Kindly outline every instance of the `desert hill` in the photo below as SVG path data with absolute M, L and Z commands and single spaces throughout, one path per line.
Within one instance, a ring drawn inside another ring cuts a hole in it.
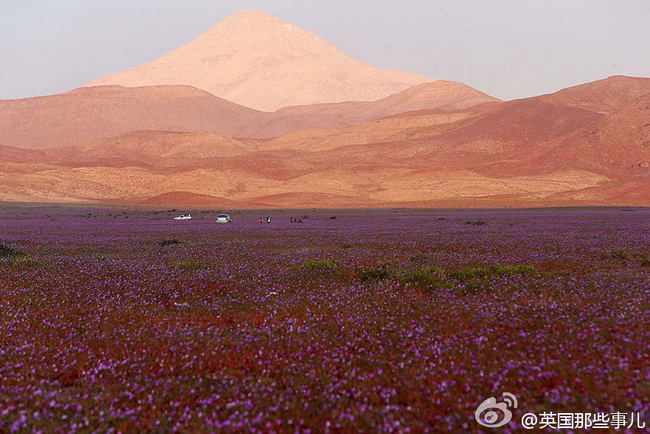
M 190 42 L 151 62 L 92 81 L 89 86 L 116 84 L 131 87 L 158 85 L 187 85 L 202 89 L 227 100 L 262 111 L 273 111 L 286 106 L 331 102 L 377 100 L 421 83 L 434 81 L 422 76 L 377 68 L 350 58 L 315 34 L 261 11 L 251 10 L 241 12 L 225 19 Z
M 331 130 L 305 130 L 280 137 L 263 143 L 260 149 L 291 149 L 324 150 L 345 146 L 400 141 L 418 141 L 428 146 L 436 143 L 435 151 L 439 152 L 443 148 L 453 149 L 457 153 L 468 153 L 491 154 L 523 150 L 526 146 L 533 145 L 570 133 L 598 119 L 603 115 L 578 108 L 547 103 L 536 98 L 500 103 L 491 103 L 454 111 L 432 110 L 422 110 L 404 113 L 367 122 L 343 129 Z
M 549 104 L 534 98 L 507 102 L 484 114 L 461 125 L 454 129 L 435 136 L 432 140 L 442 144 L 456 152 L 485 155 L 498 154 L 511 158 L 515 152 L 529 152 L 531 147 L 536 147 L 548 140 L 568 134 L 591 123 L 602 116 L 593 112 L 576 108 Z
M 35 162 L 44 161 L 48 159 L 47 155 L 41 152 L 34 150 L 30 150 L 7 146 L 0 145 L 0 164 L 5 163 L 18 163 Z
M 278 110 L 277 115 L 317 115 L 333 117 L 343 119 L 348 126 L 362 122 L 407 112 L 431 109 L 437 109 L 453 111 L 464 109 L 499 100 L 461 83 L 441 80 L 430 83 L 424 83 L 402 91 L 379 100 L 370 102 L 356 101 L 337 103 L 287 107 Z
M 607 82 L 628 83 L 632 89 L 621 90 L 618 99 L 608 101 L 608 110 L 592 106 L 593 111 L 580 107 L 576 98 L 562 98 L 551 101 L 545 96 L 506 102 L 491 101 L 465 108 L 429 109 L 400 113 L 341 128 L 308 129 L 269 139 L 236 139 L 204 131 L 137 131 L 37 150 L 24 150 L 4 145 L 0 149 L 4 157 L 0 165 L 0 199 L 16 201 L 128 203 L 155 206 L 187 204 L 241 207 L 344 206 L 516 206 L 576 204 L 647 204 L 650 193 L 650 92 L 634 98 L 644 80 L 614 78 L 595 85 L 566 90 L 563 95 L 582 95 L 579 101 L 587 101 L 590 87 L 598 93 Z M 301 117 L 288 108 L 273 114 L 252 111 L 253 115 Z M 134 91 L 119 87 L 82 89 L 80 93 L 102 90 Z M 314 107 L 305 116 L 323 117 L 322 106 Z M 150 92 L 151 88 L 141 88 L 137 92 Z M 408 103 L 400 107 L 422 107 Z
M 547 146 L 549 150 L 538 157 L 536 165 L 541 168 L 548 168 L 551 162 L 566 167 L 571 166 L 606 174 L 612 178 L 621 180 L 635 178 L 645 174 L 650 166 L 650 93 L 646 93 L 610 115 L 602 117 L 596 121 L 568 135 L 556 139 Z M 645 188 L 650 192 L 650 184 Z
M 199 132 L 185 133 L 161 131 L 137 131 L 114 137 L 59 148 L 49 149 L 45 151 L 52 160 L 67 164 L 72 164 L 79 166 L 84 164 L 111 166 L 140 165 L 165 167 L 169 165 L 173 166 L 192 165 L 202 160 L 206 160 L 218 157 L 228 157 L 245 154 L 251 151 L 251 142 L 241 141 L 207 132 Z
M 201 208 L 202 207 L 224 207 L 235 208 L 245 206 L 245 204 L 222 198 L 208 195 L 191 193 L 180 191 L 176 191 L 172 192 L 166 193 L 152 197 L 141 202 L 141 205 L 154 207 L 171 205 L 170 206 L 181 203 L 185 206 Z
M 439 110 L 431 110 L 412 112 L 383 118 L 340 129 L 321 129 L 305 130 L 290 134 L 266 141 L 259 146 L 261 150 L 298 150 L 321 151 L 352 145 L 374 144 L 385 142 L 391 142 L 421 137 L 425 130 L 429 137 L 457 127 L 457 122 L 477 116 L 471 109 L 466 111 L 446 112 Z
M 57 95 L 16 100 L 0 100 L 0 145 L 36 149 L 62 146 L 105 138 L 140 130 L 155 130 L 185 132 L 205 131 L 232 137 L 271 138 L 303 130 L 317 128 L 340 128 L 353 125 L 363 120 L 375 119 L 411 109 L 429 109 L 454 106 L 464 107 L 495 100 L 485 94 L 458 83 L 450 82 L 436 82 L 404 91 L 379 101 L 341 103 L 337 112 L 326 112 L 320 109 L 321 105 L 289 108 L 270 113 L 257 111 L 230 102 L 198 89 L 187 86 L 152 86 L 133 88 L 118 86 L 103 86 L 83 88 Z M 363 110 L 353 109 L 358 104 L 363 105 Z M 457 93 L 448 89 L 461 89 Z
M 537 99 L 549 103 L 579 108 L 600 113 L 610 114 L 622 108 L 636 99 L 650 92 L 650 78 L 619 76 L 608 77 L 608 78 L 564 89 L 554 93 L 537 97 Z
M 59 146 L 104 138 L 139 130 L 160 130 L 185 132 L 198 131 L 208 131 L 231 136 L 235 135 L 248 126 L 266 118 L 266 114 L 234 104 L 203 91 L 187 86 L 156 86 L 137 88 L 127 88 L 119 86 L 104 86 L 89 88 L 83 88 L 58 95 L 25 99 L 0 101 L 0 145 L 35 149 Z

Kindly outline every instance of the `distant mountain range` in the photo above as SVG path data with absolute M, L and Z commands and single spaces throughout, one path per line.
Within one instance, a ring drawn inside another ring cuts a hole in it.
M 94 81 L 90 86 L 53 96 L 0 101 L 0 201 L 134 204 L 146 206 L 295 207 L 473 206 L 610 205 L 650 205 L 650 79 L 618 76 L 565 89 L 548 95 L 503 102 L 463 84 L 378 69 L 349 58 L 313 34 L 259 11 L 245 11 L 221 22 L 190 43 L 153 62 Z
M 209 93 L 189 86 L 153 86 L 130 88 L 119 86 L 106 86 L 82 88 L 58 95 L 17 100 L 0 100 L 0 144 L 37 149 L 103 138 L 138 130 L 158 130 L 184 132 L 207 131 L 223 135 L 246 138 L 270 138 L 306 129 L 321 128 L 339 128 L 405 111 L 434 108 L 459 108 L 496 100 L 480 92 L 456 82 L 437 81 L 420 85 L 380 100 L 371 102 L 353 102 L 290 107 L 274 112 L 262 112 L 232 103 Z

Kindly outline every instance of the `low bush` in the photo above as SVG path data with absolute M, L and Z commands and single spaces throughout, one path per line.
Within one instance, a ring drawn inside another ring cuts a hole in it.
M 648 260 L 647 255 L 643 252 L 638 250 L 628 249 L 613 249 L 611 255 L 614 259 L 625 261 L 638 261 L 643 262 Z
M 452 287 L 452 285 L 447 278 L 447 274 L 443 269 L 433 266 L 427 265 L 402 274 L 399 278 L 400 281 L 426 290 L 447 289 Z
M 388 278 L 392 276 L 392 272 L 384 266 L 380 266 L 375 268 L 364 270 L 361 273 L 360 278 L 359 276 L 360 281 L 365 282 L 375 280 L 383 280 Z
M 13 248 L 9 246 L 4 243 L 0 243 L 0 258 L 12 258 L 20 256 L 22 256 L 25 254 L 23 252 L 15 248 Z
M 187 270 L 200 270 L 215 269 L 216 267 L 215 265 L 207 264 L 202 264 L 194 261 L 191 261 L 187 262 L 177 263 L 177 266 L 182 269 Z
M 428 285 L 433 283 L 438 282 L 445 278 L 446 272 L 438 267 L 432 266 L 424 266 L 411 271 L 405 273 L 400 276 L 400 280 L 404 282 L 420 284 L 426 284 Z
M 418 262 L 423 262 L 427 261 L 429 257 L 426 253 L 422 252 L 415 252 L 408 257 L 409 261 L 417 263 Z
M 486 267 L 470 268 L 461 270 L 457 270 L 450 273 L 451 278 L 461 281 L 466 281 L 483 278 L 491 276 L 510 275 L 521 275 L 534 273 L 536 271 L 535 267 L 528 265 L 490 265 Z
M 334 272 L 337 268 L 337 264 L 333 260 L 327 259 L 318 259 L 316 260 L 308 260 L 303 263 L 304 268 L 313 271 L 326 272 L 324 271 L 330 272 Z

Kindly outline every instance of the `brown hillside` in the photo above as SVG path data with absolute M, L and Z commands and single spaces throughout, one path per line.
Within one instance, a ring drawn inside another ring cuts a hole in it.
M 537 97 L 538 100 L 554 104 L 575 107 L 600 113 L 610 114 L 620 109 L 645 94 L 650 93 L 650 78 L 644 78 L 621 76 L 614 76 L 608 78 L 564 89 L 554 93 Z
M 161 86 L 138 88 L 128 88 L 116 86 L 84 88 L 58 95 L 17 100 L 0 100 L 0 144 L 33 149 L 52 147 L 104 138 L 139 130 L 192 131 L 208 131 L 235 137 L 244 127 L 259 122 L 268 115 L 229 102 L 203 91 L 188 86 Z
M 114 137 L 76 145 L 48 150 L 49 155 L 66 164 L 82 165 L 86 164 L 112 166 L 136 165 L 165 166 L 195 165 L 198 161 L 220 157 L 228 157 L 245 154 L 251 151 L 250 144 L 230 138 L 217 135 L 209 132 L 185 133 L 158 131 L 138 131 Z

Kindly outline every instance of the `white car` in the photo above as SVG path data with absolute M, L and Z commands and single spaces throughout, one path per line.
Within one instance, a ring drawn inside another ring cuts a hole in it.
M 232 222 L 232 221 L 231 217 L 227 214 L 221 214 L 217 216 L 216 221 L 218 223 L 228 223 Z
M 190 220 L 192 219 L 192 215 L 190 214 L 184 214 L 177 217 L 174 217 L 174 220 Z

